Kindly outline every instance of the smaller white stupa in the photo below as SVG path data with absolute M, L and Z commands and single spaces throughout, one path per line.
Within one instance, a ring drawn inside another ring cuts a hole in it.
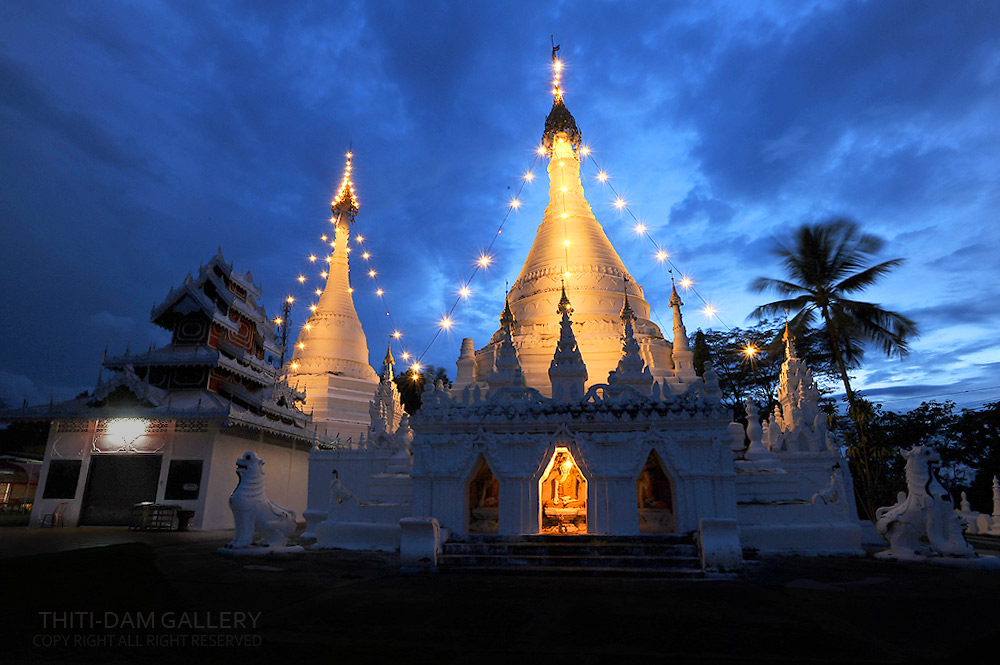
M 379 377 L 369 363 L 369 351 L 365 334 L 355 308 L 349 278 L 349 244 L 351 228 L 359 209 L 351 181 L 352 153 L 348 153 L 343 180 L 332 205 L 331 221 L 335 226 L 326 284 L 312 314 L 300 331 L 291 362 L 287 366 L 288 382 L 306 392 L 306 409 L 312 412 L 314 426 L 321 435 L 356 441 L 367 432 L 370 423 L 369 404 L 379 384 Z

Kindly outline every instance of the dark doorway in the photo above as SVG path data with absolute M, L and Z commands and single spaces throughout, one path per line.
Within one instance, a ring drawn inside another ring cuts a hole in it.
M 664 470 L 661 460 L 655 451 L 651 451 L 637 480 L 637 490 L 640 533 L 669 533 L 674 531 L 676 527 L 670 480 Z
M 92 457 L 83 500 L 80 525 L 129 526 L 131 507 L 136 503 L 155 500 L 162 459 L 161 455 L 109 455 Z
M 498 534 L 499 518 L 499 483 L 485 459 L 480 456 L 476 469 L 468 485 L 468 504 L 469 508 L 468 525 L 469 534 Z

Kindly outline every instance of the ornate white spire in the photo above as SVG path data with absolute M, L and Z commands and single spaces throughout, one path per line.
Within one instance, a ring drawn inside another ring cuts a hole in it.
M 686 328 L 683 322 L 681 310 L 683 303 L 676 289 L 672 276 L 671 283 L 672 291 L 669 303 L 673 311 L 673 346 L 672 355 L 674 366 L 674 375 L 680 383 L 692 383 L 698 380 L 697 374 L 694 368 L 693 361 L 694 354 L 689 345 Z
M 394 380 L 394 372 L 393 370 L 395 362 L 391 352 L 391 340 L 387 345 L 387 350 L 386 355 L 383 361 L 383 369 L 380 377 L 382 382 Z
M 573 309 L 563 286 L 558 310 L 561 315 L 560 336 L 548 372 L 552 388 L 552 398 L 561 401 L 574 401 L 582 398 L 588 374 L 586 366 L 579 351 L 576 339 L 572 329 L 571 316 Z
M 653 379 L 648 368 L 640 355 L 640 347 L 634 336 L 633 323 L 635 316 L 628 300 L 628 295 L 626 289 L 623 305 L 620 316 L 624 325 L 624 334 L 622 338 L 622 354 L 616 369 L 609 372 L 608 383 L 612 385 L 630 385 L 646 395 L 651 395 Z
M 514 324 L 514 318 L 509 307 L 505 307 L 501 320 L 501 340 L 496 352 L 496 356 L 494 366 L 488 380 L 489 387 L 493 389 L 506 386 L 517 387 L 524 386 L 525 382 L 517 352 L 512 339 L 512 328 Z

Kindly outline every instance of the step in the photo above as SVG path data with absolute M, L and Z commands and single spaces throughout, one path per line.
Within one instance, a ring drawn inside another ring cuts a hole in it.
M 472 574 L 476 575 L 521 576 L 569 576 L 592 577 L 631 577 L 685 579 L 700 579 L 706 576 L 699 566 L 687 568 L 630 568 L 594 567 L 536 566 L 492 566 L 472 567 L 452 566 L 438 568 L 441 573 L 451 575 Z
M 466 543 L 559 543 L 600 544 L 628 543 L 643 544 L 692 544 L 694 540 L 692 534 L 652 534 L 630 535 L 606 535 L 592 534 L 570 535 L 540 534 L 517 535 L 475 534 L 453 534 L 447 543 L 461 542 Z
M 480 554 L 468 555 L 445 553 L 438 557 L 438 566 L 495 567 L 499 566 L 522 567 L 542 566 L 571 567 L 638 568 L 646 569 L 653 568 L 686 568 L 699 566 L 699 559 L 695 557 L 683 557 L 611 556 L 535 555 L 520 555 L 516 556 L 488 554 Z
M 638 555 L 650 557 L 676 556 L 689 557 L 698 557 L 698 550 L 694 544 L 662 544 L 620 543 L 604 544 L 567 542 L 563 543 L 526 543 L 522 542 L 478 543 L 454 542 L 448 541 L 443 548 L 447 554 L 466 555 L 487 554 L 517 556 L 527 555 L 578 556 L 615 556 Z

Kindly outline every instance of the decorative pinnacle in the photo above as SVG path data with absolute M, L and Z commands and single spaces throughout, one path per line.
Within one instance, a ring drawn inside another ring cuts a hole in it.
M 542 144 L 548 156 L 552 157 L 555 143 L 558 135 L 562 134 L 561 139 L 569 142 L 576 151 L 582 143 L 582 135 L 573 117 L 565 105 L 560 82 L 563 64 L 555 55 L 561 46 L 553 44 L 552 51 L 553 73 L 553 106 L 546 120 L 542 138 Z
M 391 353 L 391 340 L 387 345 L 387 352 L 383 362 L 384 367 L 383 370 L 383 378 L 392 379 L 392 369 L 395 363 L 394 359 Z
M 624 300 L 623 307 L 621 311 L 620 318 L 625 322 L 630 322 L 636 319 L 636 318 L 627 297 L 627 288 L 628 278 L 627 275 L 624 279 L 624 284 L 623 288 Z
M 676 289 L 673 276 L 671 276 L 672 293 L 668 304 L 672 307 L 679 307 L 684 305 Z
M 505 306 L 500 318 L 501 328 L 509 330 L 512 328 L 515 320 L 509 305 L 509 295 L 505 297 Z
M 794 339 L 795 339 L 790 330 L 790 326 L 787 314 L 789 310 L 785 309 L 785 330 L 782 337 L 783 341 L 785 341 L 786 353 L 786 358 L 796 358 L 796 350 L 794 344 Z
M 346 164 L 343 178 L 339 189 L 332 203 L 331 209 L 335 219 L 339 217 L 345 217 L 349 221 L 353 221 L 358 211 L 358 203 L 354 195 L 351 177 L 353 152 L 346 153 Z
M 565 284 L 563 280 L 562 285 L 562 294 L 558 306 L 557 313 L 563 314 L 567 316 L 571 315 L 574 311 L 569 300 L 565 290 Z

